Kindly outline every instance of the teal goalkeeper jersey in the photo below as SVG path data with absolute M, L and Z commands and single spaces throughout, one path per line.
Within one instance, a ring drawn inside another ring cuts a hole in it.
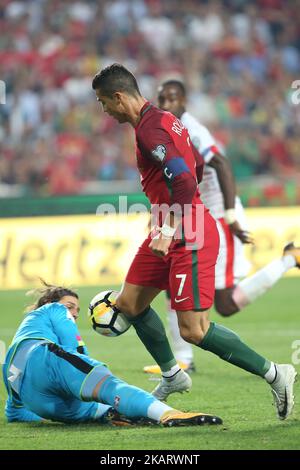
M 7 379 L 7 371 L 17 351 L 20 344 L 27 340 L 40 339 L 54 343 L 71 352 L 78 352 L 87 355 L 89 354 L 81 338 L 78 328 L 72 315 L 64 305 L 59 303 L 49 303 L 27 314 L 18 329 L 7 352 L 5 362 L 3 365 L 3 375 L 8 393 L 10 389 Z M 13 396 L 13 402 L 15 406 L 23 406 L 18 396 Z
M 15 349 L 19 343 L 27 339 L 45 339 L 55 343 L 66 349 L 75 350 L 82 353 L 87 354 L 87 352 L 74 319 L 68 310 L 64 305 L 55 302 L 47 304 L 27 314 L 17 330 L 10 346 L 9 350 Z

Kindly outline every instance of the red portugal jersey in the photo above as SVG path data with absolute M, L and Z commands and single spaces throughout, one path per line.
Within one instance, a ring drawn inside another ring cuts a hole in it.
M 141 111 L 141 120 L 135 129 L 137 149 L 137 165 L 141 175 L 141 182 L 143 189 L 151 204 L 169 204 L 179 204 L 183 210 L 185 203 L 194 206 L 201 203 L 198 187 L 199 176 L 202 172 L 203 161 L 197 151 L 190 142 L 190 138 L 187 130 L 178 118 L 173 115 L 158 108 L 147 101 Z

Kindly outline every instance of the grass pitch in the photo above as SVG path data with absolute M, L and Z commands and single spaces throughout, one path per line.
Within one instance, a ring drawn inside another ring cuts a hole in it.
M 156 427 L 130 428 L 116 428 L 94 424 L 78 425 L 69 426 L 57 423 L 31 424 L 7 424 L 3 412 L 6 394 L 3 383 L 0 384 L 0 449 L 85 449 L 106 450 L 119 449 L 165 450 L 242 449 L 300 449 L 300 385 L 296 382 L 295 393 L 296 397 L 293 415 L 285 422 L 279 421 L 276 416 L 269 388 L 264 381 L 241 370 L 198 348 L 195 348 L 195 359 L 197 370 L 193 375 L 193 390 L 188 394 L 170 396 L 168 403 L 176 408 L 184 410 L 197 410 L 217 414 L 223 418 L 224 425 L 215 427 L 165 428 Z M 263 355 L 274 361 L 284 363 L 293 361 L 300 374 L 300 311 L 297 293 L 299 286 L 299 279 L 291 278 L 282 280 L 268 293 L 241 313 L 227 319 L 212 313 L 212 319 L 234 330 L 251 346 Z M 152 359 L 138 339 L 133 328 L 119 338 L 105 338 L 98 335 L 89 328 L 85 311 L 89 301 L 100 289 L 94 288 L 80 288 L 82 314 L 78 322 L 79 328 L 92 356 L 108 364 L 114 374 L 130 383 L 151 391 L 157 383 L 153 378 L 142 372 L 143 365 L 152 364 Z M 23 291 L 0 292 L 1 315 L 0 320 L 0 339 L 8 345 L 22 317 L 22 311 L 26 301 Z M 162 294 L 153 305 L 165 318 L 165 300 Z

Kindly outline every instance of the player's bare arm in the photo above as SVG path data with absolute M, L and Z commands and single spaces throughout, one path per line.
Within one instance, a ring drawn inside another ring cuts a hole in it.
M 219 153 L 215 153 L 213 157 L 208 164 L 210 166 L 215 169 L 223 196 L 224 200 L 225 214 L 225 219 L 229 226 L 232 233 L 236 236 L 245 244 L 253 244 L 254 240 L 249 232 L 242 229 L 239 223 L 235 217 L 235 208 L 236 187 L 234 177 L 230 165 L 229 161 L 224 156 Z

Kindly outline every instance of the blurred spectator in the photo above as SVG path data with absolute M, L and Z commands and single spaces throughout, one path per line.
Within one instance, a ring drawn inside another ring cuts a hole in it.
M 155 101 L 156 88 L 160 81 L 172 77 L 184 80 L 189 88 L 189 107 L 198 118 L 208 125 L 222 143 L 232 163 L 237 180 L 243 184 L 253 177 L 267 175 L 276 183 L 264 194 L 280 193 L 276 185 L 300 183 L 300 105 L 293 104 L 291 97 L 291 83 L 300 78 L 300 3 L 293 0 L 184 0 L 91 0 L 74 2 L 70 0 L 35 0 L 19 1 L 1 0 L 0 5 L 0 78 L 6 83 L 6 105 L 0 105 L 0 185 L 19 185 L 25 194 L 40 195 L 82 193 L 90 181 L 138 180 L 134 162 L 134 140 L 132 130 L 126 126 L 119 126 L 109 117 L 100 112 L 91 87 L 91 78 L 101 68 L 115 61 L 122 62 L 136 74 L 143 94 Z

